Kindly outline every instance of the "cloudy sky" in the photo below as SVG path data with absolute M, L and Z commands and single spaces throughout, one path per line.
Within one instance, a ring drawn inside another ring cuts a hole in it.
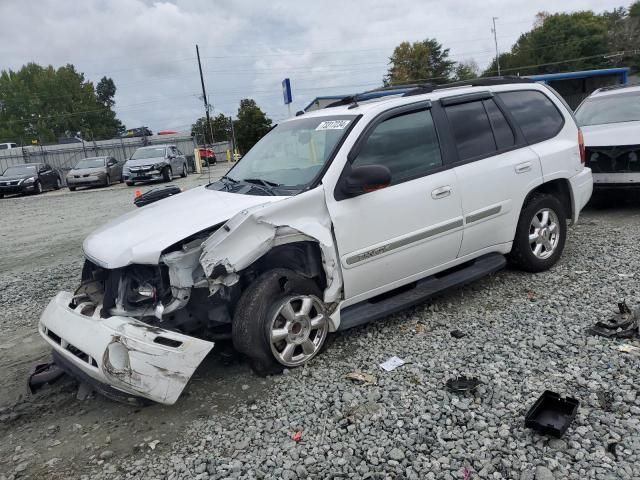
M 136 0 L 1 0 L 0 69 L 16 69 L 30 61 L 58 66 L 71 62 L 91 80 L 97 82 L 104 75 L 112 77 L 117 85 L 116 110 L 120 119 L 129 127 L 146 125 L 155 131 L 166 129 L 186 130 L 203 112 L 195 49 L 199 44 L 208 96 L 216 112 L 235 116 L 240 98 L 253 97 L 275 122 L 287 117 L 287 109 L 282 100 L 281 81 L 286 77 L 291 78 L 294 100 L 293 111 L 301 109 L 316 96 L 361 91 L 379 86 L 387 68 L 388 59 L 397 43 L 434 37 L 451 50 L 451 57 L 457 61 L 473 59 L 483 68 L 495 56 L 490 17 L 497 16 L 498 43 L 501 51 L 508 50 L 520 34 L 530 29 L 538 11 L 611 10 L 632 0 L 446 0 L 286 0 L 186 0 L 164 1 Z

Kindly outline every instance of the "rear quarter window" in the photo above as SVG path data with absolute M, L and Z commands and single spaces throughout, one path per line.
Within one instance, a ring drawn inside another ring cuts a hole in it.
M 564 124 L 564 117 L 552 101 L 542 92 L 535 90 L 518 90 L 520 91 L 501 92 L 496 94 L 508 109 L 519 126 L 525 138 L 529 144 L 537 143 L 554 137 L 562 128 Z

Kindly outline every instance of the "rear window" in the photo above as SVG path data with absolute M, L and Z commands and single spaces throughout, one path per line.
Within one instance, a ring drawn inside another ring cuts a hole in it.
M 496 145 L 487 113 L 481 101 L 475 101 L 471 102 L 446 106 L 446 111 L 455 139 L 459 157 L 459 160 L 466 160 L 475 157 L 483 156 L 496 151 Z
M 564 118 L 557 108 L 549 98 L 540 91 L 530 90 L 523 90 L 519 91 L 503 92 L 497 94 L 509 110 L 522 131 L 522 132 L 528 143 L 537 143 L 553 137 L 561 130 L 564 123 Z

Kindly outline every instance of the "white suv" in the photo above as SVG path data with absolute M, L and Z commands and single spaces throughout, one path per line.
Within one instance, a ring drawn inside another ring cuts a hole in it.
M 61 367 L 112 397 L 133 395 L 168 404 L 176 401 L 191 375 L 219 338 L 231 338 L 236 348 L 247 355 L 255 371 L 265 374 L 306 363 L 320 351 L 328 333 L 371 321 L 420 302 L 439 291 L 480 278 L 505 266 L 505 255 L 517 266 L 534 273 L 548 269 L 559 259 L 565 243 L 568 219 L 574 222 L 593 191 L 591 171 L 583 165 L 577 127 L 568 108 L 547 87 L 516 79 L 485 79 L 474 84 L 443 87 L 418 86 L 405 94 L 360 103 L 353 96 L 326 108 L 285 121 L 272 130 L 220 180 L 132 211 L 92 233 L 83 243 L 86 261 L 78 290 L 58 293 L 42 314 L 39 329 Z
M 640 187 L 640 85 L 620 85 L 595 90 L 576 110 L 576 120 L 583 130 L 586 150 L 586 164 L 593 170 L 594 184 L 598 188 Z

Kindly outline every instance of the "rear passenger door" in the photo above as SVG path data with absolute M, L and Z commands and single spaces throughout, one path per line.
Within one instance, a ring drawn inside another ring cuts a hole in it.
M 528 192 L 543 181 L 539 159 L 535 152 L 529 148 L 519 129 L 513 123 L 509 114 L 498 100 L 490 92 L 446 98 L 441 101 L 444 108 L 453 142 L 454 170 L 459 184 L 464 220 L 464 233 L 459 255 L 460 257 L 512 241 L 523 201 Z
M 327 204 L 332 220 L 341 263 L 347 305 L 369 298 L 420 278 L 439 266 L 455 260 L 462 238 L 462 221 L 459 191 L 453 171 L 444 164 L 439 142 L 430 107 L 421 102 L 422 107 L 414 106 L 390 110 L 372 121 L 351 151 L 343 175 L 353 167 L 365 165 L 384 165 L 391 171 L 391 182 L 389 186 L 354 197 L 342 198 L 337 190 L 327 197 Z

